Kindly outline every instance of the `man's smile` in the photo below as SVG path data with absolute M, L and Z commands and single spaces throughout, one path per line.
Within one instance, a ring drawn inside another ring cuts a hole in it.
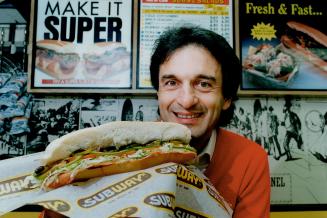
M 200 117 L 202 113 L 187 113 L 189 114 L 181 113 L 174 113 L 177 118 L 186 119 L 191 119 L 198 118 Z

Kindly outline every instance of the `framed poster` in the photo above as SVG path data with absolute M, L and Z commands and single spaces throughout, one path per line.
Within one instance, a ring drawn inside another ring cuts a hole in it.
M 243 69 L 240 93 L 251 93 L 260 94 L 273 93 L 286 94 L 291 93 L 316 95 L 319 94 L 326 94 L 327 86 L 327 64 L 326 60 L 327 50 L 327 27 L 325 23 L 327 10 L 327 3 L 323 1 L 297 0 L 280 0 L 265 2 L 258 0 L 247 0 L 245 1 L 239 1 L 239 29 L 240 53 Z
M 167 0 L 163 1 L 153 0 L 140 0 L 139 3 L 140 10 L 139 33 L 138 32 L 139 45 L 137 67 L 138 76 L 137 81 L 137 88 L 152 88 L 150 80 L 150 75 L 149 68 L 152 49 L 155 41 L 166 28 L 176 25 L 189 24 L 195 24 L 211 30 L 225 37 L 232 47 L 234 44 L 234 34 L 233 1 L 227 0 L 215 0 L 211 1 L 203 0 L 192 0 L 188 1 L 178 0 Z
M 133 34 L 133 0 L 114 1 L 106 0 L 97 0 L 93 1 L 83 0 L 64 0 L 60 1 L 52 0 L 36 0 L 33 4 L 33 27 L 32 42 L 33 48 L 30 66 L 30 80 L 29 87 L 32 92 L 43 91 L 50 89 L 55 92 L 87 92 L 97 89 L 101 92 L 111 88 L 130 88 L 131 86 L 133 51 L 132 53 L 133 44 L 132 40 Z

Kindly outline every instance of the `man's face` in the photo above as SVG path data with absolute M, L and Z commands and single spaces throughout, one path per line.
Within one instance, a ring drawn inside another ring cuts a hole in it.
M 159 78 L 159 83 L 158 98 L 161 120 L 166 121 L 179 123 L 188 126 L 192 133 L 192 137 L 206 140 L 211 135 L 211 131 L 217 123 L 222 109 L 227 109 L 230 105 L 230 100 L 225 101 L 222 92 L 222 81 L 221 66 L 206 49 L 193 45 L 189 45 L 175 51 L 160 67 Z

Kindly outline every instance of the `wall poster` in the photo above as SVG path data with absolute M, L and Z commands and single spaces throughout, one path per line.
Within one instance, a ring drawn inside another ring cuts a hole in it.
M 326 210 L 327 204 L 327 117 L 326 100 L 322 98 L 300 98 L 287 96 L 289 97 L 280 97 L 268 98 L 264 97 L 250 98 L 244 98 L 237 101 L 236 108 L 232 121 L 227 128 L 244 136 L 258 143 L 264 148 L 268 155 L 271 179 L 271 200 L 272 210 L 279 210 L 283 208 L 298 210 Z
M 36 91 L 42 89 L 56 89 L 56 91 L 71 89 L 88 90 L 86 89 L 125 88 L 131 88 L 132 64 L 132 60 L 133 4 L 132 0 L 113 1 L 109 0 L 97 0 L 93 1 L 83 0 L 63 0 L 59 1 L 53 0 L 35 0 L 34 9 L 34 19 L 33 58 L 30 69 L 31 73 L 30 84 L 30 89 Z
M 240 49 L 243 68 L 241 92 L 267 93 L 267 91 L 278 91 L 282 93 L 296 93 L 307 91 L 312 94 L 316 95 L 317 93 L 326 94 L 327 84 L 327 28 L 326 24 L 327 2 L 323 1 L 297 0 L 279 0 L 273 1 L 248 0 L 244 1 L 239 1 L 239 15 Z
M 120 120 L 125 121 L 157 121 L 159 120 L 158 109 L 158 103 L 156 98 L 150 97 L 145 98 L 135 97 L 131 98 L 126 96 L 127 97 L 121 97 L 117 100 L 119 100 L 119 109 L 120 113 L 119 116 Z
M 78 130 L 78 126 L 80 113 L 80 99 L 64 98 L 37 98 L 32 101 L 33 105 L 31 111 L 31 115 L 28 124 L 30 131 L 27 135 L 26 154 L 29 154 L 37 152 L 43 151 L 49 143 L 56 139 L 73 131 Z
M 151 88 L 149 67 L 151 54 L 154 42 L 166 28 L 175 25 L 181 25 L 186 23 L 198 25 L 211 30 L 225 37 L 232 47 L 234 43 L 233 19 L 233 1 L 227 0 L 191 0 L 187 1 L 181 0 L 165 0 L 161 1 L 155 0 L 140 0 L 140 8 L 139 35 L 138 70 L 138 75 L 137 86 L 140 88 Z
M 80 118 L 80 122 L 79 127 L 80 129 L 98 126 L 105 123 L 117 121 L 119 120 L 118 113 L 119 110 L 118 105 L 118 101 L 116 98 L 112 97 L 113 98 L 91 98 L 83 100 L 81 105 Z

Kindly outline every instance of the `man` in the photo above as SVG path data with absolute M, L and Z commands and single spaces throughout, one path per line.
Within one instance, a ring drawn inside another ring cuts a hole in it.
M 268 138 L 268 122 L 267 117 L 268 117 L 267 113 L 267 109 L 266 106 L 264 106 L 261 111 L 260 116 L 258 120 L 259 127 L 258 131 L 260 131 L 261 140 L 261 144 L 268 154 L 269 155 L 271 155 L 271 146 L 269 145 Z
M 135 121 L 143 121 L 144 117 L 144 114 L 142 110 L 143 106 L 144 105 L 140 105 L 139 108 L 139 109 L 136 113 L 135 117 Z
M 283 156 L 279 142 L 278 137 L 278 133 L 279 133 L 278 129 L 279 125 L 279 121 L 277 116 L 274 112 L 273 113 L 274 109 L 271 105 L 268 109 L 267 125 L 269 128 L 268 127 L 268 132 L 269 148 L 272 149 L 273 149 L 274 157 L 277 160 L 279 160 L 281 156 Z
M 239 110 L 238 117 L 238 127 L 240 132 L 238 132 L 247 138 L 250 139 L 252 139 L 252 133 L 251 122 L 249 117 L 248 114 L 247 115 L 242 107 L 240 107 Z
M 218 127 L 228 123 L 232 116 L 234 108 L 233 103 L 236 97 L 241 75 L 241 67 L 238 59 L 233 50 L 224 38 L 210 31 L 201 28 L 190 26 L 177 28 L 172 28 L 163 33 L 156 42 L 150 65 L 151 81 L 157 91 L 160 116 L 161 120 L 180 123 L 188 126 L 192 133 L 191 145 L 196 148 L 199 154 L 199 160 L 206 176 L 210 179 L 213 184 L 231 206 L 234 211 L 233 218 L 260 218 L 269 217 L 270 195 L 270 180 L 267 156 L 264 150 L 257 144 L 247 139 Z
M 292 138 L 296 141 L 298 149 L 303 150 L 303 142 L 301 134 L 301 122 L 297 114 L 292 111 L 291 110 L 292 104 L 287 101 L 284 106 L 283 110 L 284 116 L 284 120 L 285 121 L 280 124 L 286 128 L 286 132 L 283 144 L 283 146 L 285 150 L 287 158 L 286 161 L 294 160 L 291 153 L 290 144 Z
M 260 125 L 259 121 L 262 114 L 262 108 L 261 103 L 259 99 L 255 99 L 253 106 L 253 113 L 254 131 L 254 141 L 259 144 L 262 145 L 262 139 L 260 129 Z

